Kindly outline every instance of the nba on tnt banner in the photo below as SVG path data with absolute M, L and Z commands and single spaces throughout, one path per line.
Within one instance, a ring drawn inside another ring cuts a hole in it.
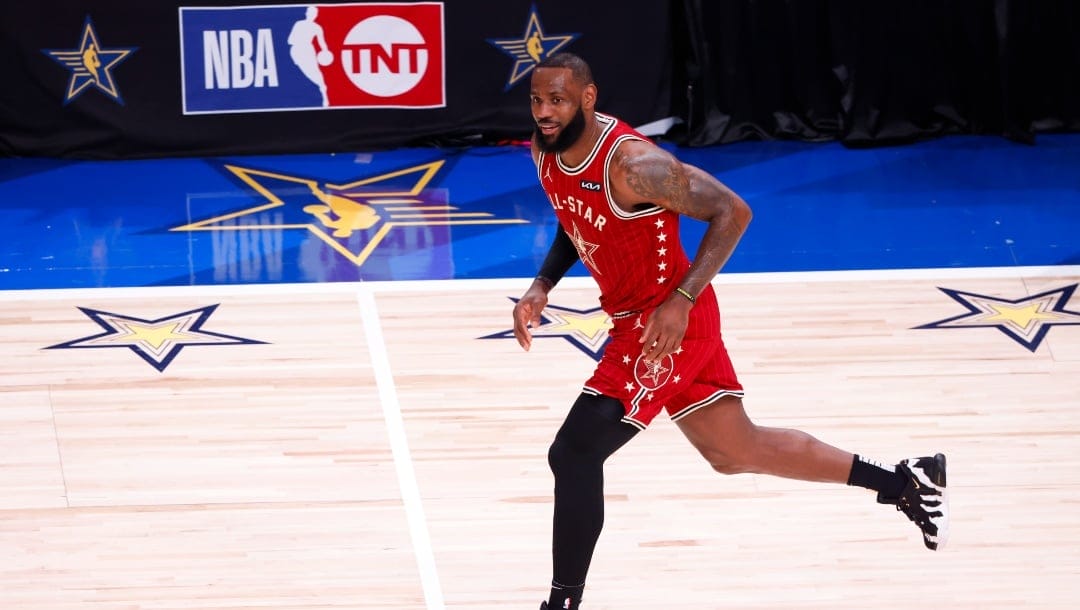
M 181 70 L 184 114 L 359 108 L 437 108 L 446 106 L 443 3 L 439 2 L 387 3 L 318 5 L 279 5 L 236 7 L 180 7 Z

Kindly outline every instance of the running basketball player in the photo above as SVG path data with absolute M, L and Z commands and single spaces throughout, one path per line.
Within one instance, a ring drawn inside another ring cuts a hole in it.
M 561 52 L 536 65 L 531 79 L 531 105 L 535 126 L 531 147 L 540 182 L 560 223 L 557 234 L 539 273 L 513 310 L 515 338 L 526 351 L 531 345 L 530 327 L 538 326 L 549 292 L 579 259 L 599 284 L 601 305 L 612 320 L 611 341 L 555 437 L 547 456 L 554 475 L 553 578 L 549 597 L 540 610 L 576 610 L 581 602 L 586 576 L 604 520 L 603 467 L 605 460 L 647 426 L 664 409 L 712 468 L 723 474 L 758 473 L 796 479 L 853 485 L 877 491 L 877 502 L 894 505 L 920 527 L 926 548 L 941 549 L 947 538 L 946 460 L 943 454 L 904 460 L 890 467 L 831 446 L 801 431 L 758 426 L 749 419 L 742 404 L 743 391 L 723 344 L 716 296 L 710 283 L 728 259 L 752 217 L 745 201 L 708 173 L 681 162 L 614 117 L 595 112 L 597 92 L 588 64 L 576 55 Z M 678 224 L 681 214 L 709 224 L 692 261 L 681 247 Z

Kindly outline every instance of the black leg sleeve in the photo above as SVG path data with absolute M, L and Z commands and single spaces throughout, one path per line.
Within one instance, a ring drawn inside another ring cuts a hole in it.
M 553 533 L 553 580 L 561 585 L 575 587 L 583 585 L 604 520 L 603 465 L 606 459 L 638 433 L 638 428 L 620 421 L 625 412 L 621 402 L 614 398 L 582 394 L 573 405 L 549 450 L 549 464 L 555 477 Z

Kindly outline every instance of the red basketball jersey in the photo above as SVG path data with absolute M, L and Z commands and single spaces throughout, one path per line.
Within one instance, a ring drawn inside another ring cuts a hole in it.
M 616 146 L 627 140 L 647 140 L 644 136 L 614 117 L 597 113 L 596 118 L 602 129 L 602 134 L 584 162 L 575 167 L 566 166 L 557 154 L 541 154 L 537 165 L 539 178 L 559 221 L 578 251 L 580 258 L 600 287 L 602 308 L 611 316 L 645 310 L 656 306 L 676 288 L 689 267 L 689 261 L 679 239 L 679 215 L 650 202 L 642 202 L 634 212 L 628 212 L 618 207 L 612 199 L 609 187 L 609 168 Z
M 684 417 L 725 396 L 740 397 L 744 394 L 721 338 L 719 310 L 712 285 L 705 286 L 691 311 L 682 344 L 676 352 L 655 363 L 644 361 L 639 340 L 649 314 L 677 288 L 691 264 L 679 240 L 679 215 L 650 202 L 642 202 L 632 213 L 620 209 L 612 200 L 609 188 L 609 167 L 616 147 L 625 140 L 646 138 L 616 118 L 597 113 L 603 133 L 585 161 L 577 167 L 567 167 L 556 154 L 541 154 L 537 164 L 539 178 L 559 221 L 574 244 L 582 261 L 600 286 L 602 307 L 614 322 L 603 357 L 582 392 L 620 398 L 627 413 L 622 420 L 643 430 L 661 410 L 667 410 L 673 419 Z

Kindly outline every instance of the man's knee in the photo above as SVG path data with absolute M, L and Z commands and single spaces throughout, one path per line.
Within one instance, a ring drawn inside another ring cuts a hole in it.
M 605 460 L 637 433 L 637 429 L 621 420 L 623 412 L 621 404 L 613 398 L 583 394 L 574 405 L 548 450 L 548 462 L 554 474 L 570 473 L 576 470 L 602 467 Z
M 699 447 L 700 452 L 713 470 L 720 474 L 729 475 L 754 472 L 758 458 L 754 441 L 750 439 L 730 439 L 723 446 Z
M 683 419 L 677 420 L 678 425 L 687 438 L 715 472 L 727 475 L 754 472 L 756 464 L 759 459 L 760 428 L 753 424 L 746 415 L 740 399 L 736 397 L 725 397 Z
M 588 461 L 587 454 L 577 450 L 561 436 L 556 436 L 555 440 L 551 444 L 548 451 L 548 464 L 553 474 L 557 477 L 564 473 L 569 473 L 580 467 Z
M 718 473 L 726 475 L 731 475 L 745 473 L 753 470 L 748 465 L 726 454 L 711 456 L 707 458 L 712 469 Z

